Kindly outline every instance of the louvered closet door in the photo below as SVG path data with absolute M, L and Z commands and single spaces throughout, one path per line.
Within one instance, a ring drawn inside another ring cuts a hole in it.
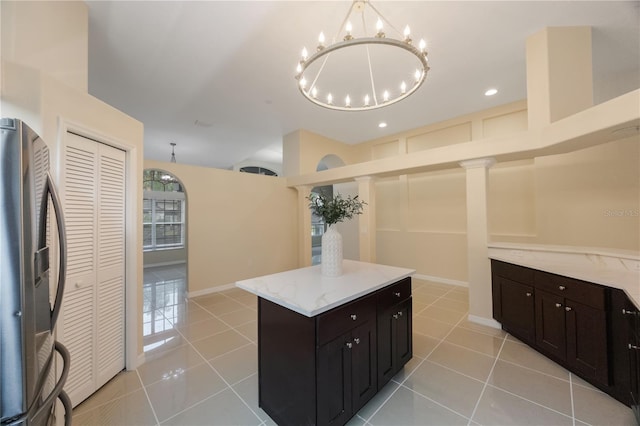
M 63 163 L 63 182 L 62 189 L 67 235 L 68 257 L 67 284 L 63 304 L 61 326 L 59 330 L 60 339 L 69 349 L 71 356 L 70 372 L 65 388 L 73 403 L 77 405 L 124 368 L 124 270 L 125 152 L 71 133 L 67 133 Z

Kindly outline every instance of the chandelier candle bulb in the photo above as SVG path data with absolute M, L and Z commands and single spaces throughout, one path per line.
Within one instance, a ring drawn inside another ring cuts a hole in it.
M 403 81 L 402 80 L 401 87 L 401 92 L 402 94 L 406 93 L 406 89 L 407 87 L 405 82 Z
M 313 87 L 311 91 L 313 98 L 317 98 L 317 88 L 315 87 Z
M 424 39 L 421 39 L 419 43 L 419 47 L 420 51 L 424 53 L 426 48 L 426 43 Z
M 332 104 L 333 98 L 330 92 L 327 96 L 327 102 L 328 104 Z
M 349 95 L 347 95 L 345 99 L 345 105 L 346 107 L 350 107 L 351 105 L 351 101 Z
M 418 82 L 420 80 L 421 76 L 421 71 L 418 69 L 416 69 L 414 76 L 415 77 L 415 81 Z
M 377 32 L 376 37 L 381 37 L 379 38 L 385 37 L 385 35 L 383 31 L 383 23 L 381 19 L 379 17 L 376 24 L 376 28 Z
M 412 41 L 410 37 L 410 27 L 407 25 L 404 30 L 404 34 L 405 40 L 406 43 L 411 44 Z
M 389 92 L 385 90 L 383 94 L 383 98 L 384 102 L 387 102 L 389 99 Z
M 306 79 L 303 77 L 300 81 L 300 86 L 304 89 L 306 87 L 306 83 L 307 83 Z
M 323 49 L 324 49 L 325 45 L 324 46 L 325 40 L 325 36 L 323 32 L 320 32 L 318 39 L 319 45 L 318 44 L 318 49 L 319 51 Z
M 350 21 L 349 20 L 346 24 L 345 31 L 346 31 L 346 35 L 344 38 L 345 41 L 351 40 L 353 39 L 352 32 L 353 27 Z
M 370 102 L 370 98 L 369 95 L 365 95 L 364 100 L 364 104 L 365 106 L 369 106 Z
M 307 47 L 303 47 L 301 55 L 303 61 L 306 61 L 308 57 L 308 52 L 306 48 Z
M 296 68 L 297 75 L 298 73 L 299 75 L 302 71 L 302 64 L 300 63 L 299 62 Z

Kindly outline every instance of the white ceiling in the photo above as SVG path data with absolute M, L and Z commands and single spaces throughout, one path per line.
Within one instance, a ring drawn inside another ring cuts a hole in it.
M 89 1 L 89 93 L 145 123 L 145 158 L 168 162 L 173 140 L 178 162 L 226 169 L 246 159 L 280 163 L 282 159 L 282 136 L 295 130 L 306 129 L 340 141 L 353 144 L 526 98 L 525 39 L 545 26 L 593 26 L 594 93 L 596 104 L 640 87 L 640 2 L 518 1 L 373 1 L 373 5 L 398 29 L 410 24 L 413 39 L 424 37 L 428 44 L 430 70 L 424 86 L 403 102 L 370 112 L 336 112 L 313 105 L 299 94 L 293 74 L 303 46 L 312 51 L 320 31 L 334 35 L 351 5 L 351 1 L 167 1 Z M 483 95 L 488 87 L 496 87 L 500 92 L 491 98 Z M 380 121 L 389 122 L 385 129 L 377 128 Z

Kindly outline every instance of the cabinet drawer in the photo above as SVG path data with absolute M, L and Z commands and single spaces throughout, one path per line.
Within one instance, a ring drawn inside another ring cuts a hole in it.
M 606 306 L 605 299 L 606 291 L 605 287 L 600 286 L 583 281 L 540 271 L 535 271 L 535 286 L 549 292 L 595 308 L 604 310 Z
M 338 336 L 354 328 L 355 327 L 368 321 L 375 321 L 376 315 L 376 298 L 374 294 L 352 302 L 346 305 L 335 308 L 317 317 L 317 332 L 318 340 L 317 344 L 321 345 L 334 339 Z
M 379 309 L 384 310 L 410 297 L 411 295 L 411 278 L 406 278 L 386 288 L 381 289 L 378 293 L 378 305 Z
M 534 281 L 534 270 L 524 267 L 503 262 L 495 260 L 491 260 L 492 270 L 492 274 L 506 278 L 524 284 L 533 285 Z

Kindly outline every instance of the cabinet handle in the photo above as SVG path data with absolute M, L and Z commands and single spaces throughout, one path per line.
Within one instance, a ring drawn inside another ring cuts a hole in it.
M 399 298 L 401 297 L 401 293 L 399 292 L 395 292 L 394 295 Z
M 353 321 L 357 320 L 357 315 L 355 314 L 351 314 L 350 316 L 352 320 L 355 320 Z
M 532 293 L 531 292 L 527 292 L 526 295 L 526 297 L 531 297 L 532 295 Z
M 557 288 L 559 288 L 559 290 L 563 291 L 567 288 L 566 287 L 561 285 Z
M 393 314 L 393 318 L 397 320 L 398 318 L 398 314 Z
M 556 308 L 558 308 L 562 307 L 562 304 L 561 303 L 557 303 L 555 304 Z
M 346 345 L 347 348 L 350 349 L 352 348 L 353 344 L 351 342 L 347 342 Z
M 571 312 L 572 308 L 567 306 L 565 307 L 565 311 L 569 312 L 570 310 Z
M 397 315 L 400 317 L 404 316 L 403 315 L 402 311 L 398 311 Z
M 354 342 L 357 344 L 361 343 L 360 342 L 360 339 L 358 338 L 354 338 Z
M 622 314 L 625 315 L 634 315 L 634 316 L 638 315 L 638 313 L 637 311 L 633 311 L 627 310 L 623 308 L 622 310 Z
M 628 347 L 631 351 L 631 349 L 639 350 L 640 348 L 639 346 L 634 345 L 630 343 L 629 342 Z

